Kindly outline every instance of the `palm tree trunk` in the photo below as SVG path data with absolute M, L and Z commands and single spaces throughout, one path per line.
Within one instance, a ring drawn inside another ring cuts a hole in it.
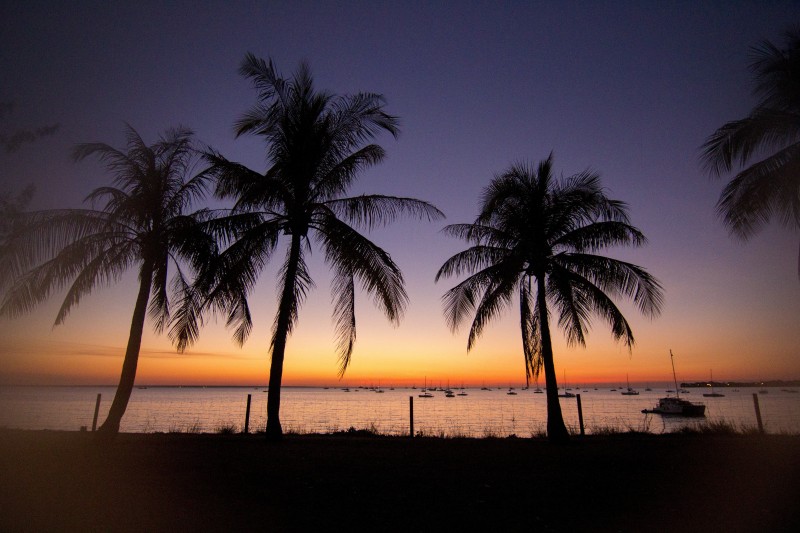
M 118 434 L 122 417 L 126 410 L 134 385 L 147 307 L 151 289 L 153 267 L 147 260 L 143 265 L 140 274 L 140 286 L 133 314 L 128 342 L 119 383 L 108 415 L 98 431 L 109 434 Z
M 552 442 L 565 442 L 569 440 L 569 436 L 563 418 L 558 397 L 558 390 L 549 324 L 545 288 L 544 276 L 537 276 L 537 304 L 541 333 L 543 366 L 545 373 L 547 408 L 547 431 L 548 439 Z
M 271 361 L 268 392 L 267 417 L 266 436 L 268 440 L 280 440 L 282 436 L 282 429 L 279 416 L 282 375 L 286 344 L 291 320 L 291 310 L 294 304 L 295 292 L 295 286 L 300 258 L 301 236 L 296 233 L 292 235 L 290 252 L 284 285 L 279 307 L 276 329 L 272 347 Z

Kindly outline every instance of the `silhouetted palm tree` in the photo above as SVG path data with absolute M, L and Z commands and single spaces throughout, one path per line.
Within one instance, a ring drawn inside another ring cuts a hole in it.
M 703 157 L 707 170 L 716 177 L 737 167 L 743 167 L 725 187 L 717 204 L 717 211 L 733 234 L 746 240 L 775 216 L 786 226 L 800 229 L 800 27 L 786 32 L 786 48 L 782 49 L 766 40 L 753 48 L 753 60 L 750 67 L 755 79 L 755 94 L 761 99 L 746 118 L 729 122 L 715 131 L 703 145 Z M 800 276 L 800 257 L 797 270 Z
M 234 339 L 243 344 L 252 326 L 247 298 L 265 264 L 273 257 L 281 235 L 288 237 L 288 250 L 280 271 L 278 311 L 273 325 L 266 433 L 271 440 L 282 436 L 279 412 L 283 364 L 287 339 L 298 319 L 299 309 L 313 283 L 304 260 L 312 237 L 319 243 L 334 274 L 332 289 L 341 376 L 349 364 L 356 336 L 354 297 L 356 282 L 371 295 L 390 321 L 398 323 L 407 301 L 403 278 L 389 254 L 360 234 L 353 226 L 367 229 L 390 222 L 403 213 L 433 220 L 443 215 L 429 203 L 414 199 L 377 195 L 345 196 L 361 170 L 383 161 L 385 151 L 377 144 L 364 144 L 382 131 L 397 135 L 397 119 L 385 113 L 383 97 L 375 94 L 335 95 L 316 90 L 308 67 L 303 63 L 291 79 L 282 78 L 271 64 L 248 53 L 239 72 L 253 81 L 258 93 L 258 104 L 236 123 L 236 134 L 259 134 L 267 143 L 270 166 L 263 175 L 210 151 L 206 156 L 211 165 L 206 173 L 217 178 L 216 197 L 236 200 L 230 216 L 215 221 L 213 227 L 222 240 L 233 241 L 215 262 L 201 285 L 205 300 L 189 302 L 173 335 L 183 347 L 195 340 L 202 307 L 212 305 L 226 313 L 229 326 L 235 327 Z
M 559 326 L 564 330 L 569 344 L 585 345 L 585 332 L 592 313 L 608 321 L 614 336 L 631 348 L 634 340 L 630 326 L 611 298 L 620 296 L 632 299 L 644 314 L 652 317 L 660 312 L 662 293 L 658 282 L 641 267 L 594 253 L 604 248 L 616 245 L 641 246 L 646 239 L 638 229 L 630 225 L 624 203 L 608 199 L 600 186 L 598 175 L 587 171 L 559 181 L 552 176 L 552 154 L 535 169 L 519 164 L 493 179 L 483 194 L 481 211 L 474 223 L 448 225 L 446 233 L 473 243 L 471 247 L 450 257 L 437 272 L 436 279 L 468 273 L 468 277 L 447 292 L 443 299 L 448 324 L 454 332 L 468 317 L 472 317 L 467 349 L 471 349 L 489 321 L 497 316 L 518 293 L 526 378 L 537 377 L 543 365 L 547 390 L 547 432 L 550 439 L 560 441 L 568 437 L 560 409 L 549 318 L 552 309 L 557 313 Z
M 136 131 L 127 126 L 127 153 L 101 143 L 83 144 L 76 147 L 74 154 L 77 161 L 96 154 L 114 175 L 113 186 L 96 188 L 87 198 L 92 204 L 101 203 L 102 209 L 71 209 L 42 211 L 25 214 L 23 231 L 12 235 L 7 253 L 0 264 L 0 274 L 14 277 L 15 283 L 8 291 L 0 309 L 0 313 L 13 317 L 29 311 L 55 291 L 69 287 L 54 324 L 61 324 L 73 307 L 96 287 L 116 282 L 130 267 L 139 266 L 139 287 L 120 379 L 110 411 L 99 431 L 117 433 L 133 388 L 146 313 L 152 317 L 156 331 L 160 332 L 170 320 L 168 270 L 171 262 L 175 272 L 171 285 L 178 294 L 191 287 L 191 280 L 184 271 L 187 265 L 197 267 L 199 262 L 213 256 L 215 241 L 202 231 L 200 224 L 204 213 L 184 214 L 190 204 L 204 196 L 209 178 L 200 175 L 186 180 L 195 153 L 191 144 L 192 133 L 185 129 L 171 130 L 152 146 L 147 146 Z

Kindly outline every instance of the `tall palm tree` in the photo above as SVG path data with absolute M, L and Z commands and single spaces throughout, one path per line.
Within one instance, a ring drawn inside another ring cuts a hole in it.
M 526 378 L 537 377 L 543 366 L 547 390 L 547 433 L 551 440 L 562 441 L 569 437 L 560 410 L 549 315 L 554 311 L 570 345 L 585 345 L 585 334 L 592 313 L 608 321 L 615 338 L 632 348 L 634 339 L 631 328 L 611 297 L 629 297 L 645 315 L 654 316 L 660 312 L 662 293 L 659 283 L 641 267 L 595 253 L 605 248 L 616 245 L 641 246 L 646 240 L 642 233 L 629 223 L 625 203 L 608 199 L 600 185 L 599 176 L 587 171 L 560 181 L 552 176 L 552 154 L 535 168 L 520 164 L 493 178 L 483 194 L 481 211 L 474 223 L 445 226 L 446 233 L 470 242 L 471 247 L 450 257 L 437 272 L 436 279 L 464 274 L 470 275 L 447 292 L 443 298 L 447 323 L 454 332 L 468 317 L 472 317 L 467 346 L 470 350 L 489 322 L 518 295 Z
M 715 131 L 704 143 L 702 157 L 709 174 L 718 177 L 737 168 L 741 169 L 725 187 L 717 204 L 717 211 L 733 235 L 743 239 L 749 238 L 775 217 L 785 226 L 800 229 L 800 27 L 785 32 L 786 46 L 782 49 L 767 40 L 752 48 L 753 56 L 750 68 L 754 76 L 755 85 L 754 94 L 761 99 L 746 118 L 729 122 Z M 800 276 L 800 256 L 797 263 Z
M 61 324 L 75 305 L 98 286 L 114 283 L 131 267 L 139 267 L 139 285 L 119 384 L 107 418 L 100 428 L 102 432 L 117 433 L 133 388 L 146 313 L 152 317 L 156 332 L 161 332 L 170 320 L 170 292 L 168 277 L 171 262 L 175 271 L 171 288 L 179 295 L 191 286 L 191 279 L 185 270 L 187 266 L 195 268 L 214 253 L 215 241 L 202 230 L 203 210 L 190 215 L 185 212 L 192 203 L 204 196 L 209 178 L 200 175 L 187 180 L 195 153 L 191 142 L 192 132 L 182 128 L 170 130 L 153 145 L 147 146 L 133 128 L 126 126 L 127 152 L 121 151 L 102 143 L 81 144 L 73 153 L 77 161 L 96 154 L 114 176 L 113 186 L 96 188 L 87 198 L 93 206 L 89 209 L 65 209 L 34 212 L 24 215 L 22 230 L 12 235 L 0 265 L 0 274 L 16 279 L 0 307 L 0 314 L 14 317 L 26 312 L 58 290 L 68 287 L 64 300 L 56 316 L 55 325 Z
M 210 166 L 206 173 L 216 179 L 216 197 L 235 200 L 230 216 L 217 219 L 211 227 L 229 245 L 201 280 L 203 299 L 190 299 L 172 334 L 182 348 L 195 340 L 203 306 L 213 305 L 228 316 L 228 325 L 235 328 L 234 339 L 241 344 L 246 340 L 252 326 L 247 298 L 265 264 L 273 257 L 282 236 L 288 238 L 288 248 L 279 276 L 279 303 L 272 334 L 266 434 L 269 439 L 281 438 L 282 432 L 279 416 L 281 383 L 287 339 L 298 320 L 299 310 L 313 282 L 306 264 L 312 238 L 320 244 L 333 273 L 332 291 L 341 377 L 349 364 L 356 338 L 355 282 L 374 297 L 375 303 L 394 324 L 399 321 L 407 301 L 402 274 L 390 255 L 356 230 L 391 222 L 403 213 L 432 220 L 444 215 L 432 205 L 416 199 L 377 195 L 345 196 L 361 171 L 382 161 L 386 153 L 378 144 L 365 144 L 383 130 L 397 136 L 397 118 L 384 112 L 384 98 L 376 94 L 335 95 L 315 89 L 309 69 L 304 63 L 290 79 L 279 76 L 273 64 L 248 54 L 241 65 L 240 73 L 251 80 L 258 92 L 258 104 L 236 123 L 236 135 L 258 134 L 267 142 L 269 167 L 263 175 L 210 150 L 207 156 Z

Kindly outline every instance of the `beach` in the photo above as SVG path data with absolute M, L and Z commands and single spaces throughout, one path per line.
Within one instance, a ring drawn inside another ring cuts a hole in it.
M 576 437 L 567 445 L 554 445 L 543 439 L 504 438 L 464 439 L 385 437 L 366 435 L 287 435 L 281 443 L 267 443 L 262 435 L 180 434 L 121 434 L 108 443 L 89 432 L 0 430 L 0 530 L 5 531 L 341 531 L 418 531 L 523 528 L 534 531 L 678 531 L 800 531 L 800 436 L 779 435 L 675 434 L 662 435 L 628 434 Z

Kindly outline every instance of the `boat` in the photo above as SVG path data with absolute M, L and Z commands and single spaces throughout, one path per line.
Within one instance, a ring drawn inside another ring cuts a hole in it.
M 510 387 L 506 394 L 509 395 L 517 395 L 517 393 L 514 389 L 513 387 Z
M 687 400 L 672 396 L 659 399 L 658 403 L 653 409 L 643 409 L 642 412 L 646 414 L 650 413 L 664 415 L 668 415 L 688 417 L 705 417 L 705 405 L 697 403 L 693 403 Z
M 724 397 L 724 394 L 714 392 L 713 379 L 713 373 L 710 369 L 710 380 L 709 385 L 711 388 L 711 392 L 709 393 L 704 393 L 703 396 L 706 397 Z
M 442 391 L 444 392 L 446 397 L 454 397 L 455 395 L 451 389 L 450 388 L 449 383 L 449 379 L 448 381 L 447 388 Z
M 680 390 L 677 385 L 677 381 L 674 364 L 674 357 L 670 349 L 670 356 L 672 364 L 673 376 L 677 393 L 675 397 L 670 396 L 664 397 L 659 399 L 657 404 L 651 409 L 643 409 L 642 413 L 648 414 L 650 413 L 668 416 L 697 417 L 704 417 L 706 406 L 703 404 L 691 402 L 680 398 Z
M 564 391 L 563 393 L 558 395 L 558 397 L 568 398 L 572 398 L 575 397 L 575 394 L 571 393 L 567 387 L 565 371 L 564 374 Z
M 432 398 L 433 396 L 429 391 L 428 393 L 426 379 L 425 377 L 424 387 L 423 385 L 422 393 L 417 396 L 420 398 Z
M 465 390 L 463 382 L 459 392 L 458 391 L 457 396 L 467 396 L 468 394 Z
M 631 396 L 635 395 L 639 395 L 639 392 L 634 389 L 630 387 L 629 378 L 627 374 L 626 375 L 627 389 L 621 392 L 622 395 Z

